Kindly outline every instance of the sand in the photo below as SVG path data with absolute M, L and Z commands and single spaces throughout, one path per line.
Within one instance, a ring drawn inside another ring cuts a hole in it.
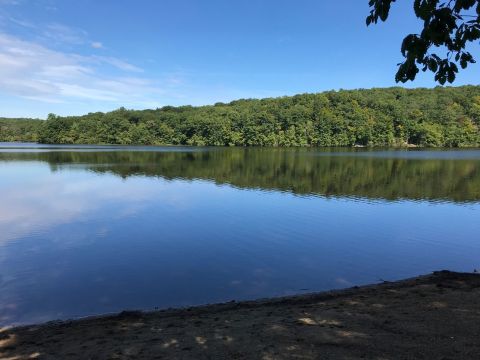
M 140 312 L 125 312 L 117 315 L 51 323 L 0 330 L 0 359 L 7 359 L 286 359 L 480 359 L 480 275 L 443 271 L 411 279 L 343 290 L 275 299 L 211 305 L 206 306 L 144 313 Z

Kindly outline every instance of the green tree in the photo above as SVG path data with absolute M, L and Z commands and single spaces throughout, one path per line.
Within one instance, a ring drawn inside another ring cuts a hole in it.
M 401 53 L 405 59 L 399 66 L 395 79 L 398 83 L 414 80 L 419 70 L 433 72 L 435 80 L 442 84 L 453 82 L 459 70 L 457 64 L 463 69 L 475 61 L 471 53 L 466 50 L 466 44 L 480 40 L 480 0 L 414 0 L 413 7 L 416 16 L 423 21 L 423 29 L 420 34 L 410 34 L 405 37 L 401 46 Z M 370 0 L 369 4 L 371 8 L 370 14 L 366 19 L 367 26 L 380 20 L 387 21 L 391 6 L 397 0 Z M 437 52 L 438 48 L 446 48 L 446 55 L 442 55 L 442 51 Z
M 460 147 L 480 145 L 480 86 L 463 86 L 454 88 L 414 89 L 391 88 L 366 90 L 330 91 L 318 94 L 303 94 L 290 97 L 255 100 L 238 100 L 227 104 L 219 103 L 213 106 L 199 106 L 164 107 L 160 109 L 138 111 L 121 109 L 107 113 L 92 113 L 82 116 L 61 117 L 52 114 L 46 121 L 11 119 L 0 119 L 0 140 L 5 141 L 37 141 L 45 143 L 92 144 L 121 144 L 219 146 L 282 146 L 286 147 L 333 146 L 392 146 L 439 146 Z

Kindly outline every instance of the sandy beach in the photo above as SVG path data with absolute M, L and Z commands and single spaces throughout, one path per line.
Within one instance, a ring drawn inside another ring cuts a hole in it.
M 0 359 L 267 359 L 479 359 L 480 352 L 480 275 L 442 271 L 433 274 L 405 280 L 342 290 L 282 298 L 243 302 L 236 302 L 153 312 L 125 312 L 111 316 L 95 317 L 79 320 L 51 322 L 44 324 L 0 330 Z

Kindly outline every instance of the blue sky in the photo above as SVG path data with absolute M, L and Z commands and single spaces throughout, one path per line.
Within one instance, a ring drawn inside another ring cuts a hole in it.
M 364 22 L 369 10 L 367 0 L 326 1 L 310 0 L 285 1 L 281 0 L 158 0 L 0 0 L 0 116 L 31 116 L 44 118 L 51 112 L 62 115 L 112 110 L 121 106 L 138 109 L 187 104 L 198 105 L 244 98 L 270 97 L 328 90 L 395 86 L 396 64 L 402 60 L 399 50 L 402 38 L 408 33 L 418 32 L 422 23 L 412 13 L 412 1 L 400 1 L 394 5 L 388 23 L 367 27 Z M 458 76 L 455 85 L 478 84 L 480 65 L 475 64 Z M 434 86 L 432 73 L 420 74 L 414 83 L 407 83 L 407 87 Z M 474 47 L 471 52 L 478 54 L 479 46 Z

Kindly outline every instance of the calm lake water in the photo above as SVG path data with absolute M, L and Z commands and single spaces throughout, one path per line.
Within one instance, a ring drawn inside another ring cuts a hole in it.
M 469 271 L 480 267 L 480 150 L 344 150 L 224 148 L 46 146 L 0 143 L 0 325 L 28 323 L 121 311 L 125 309 L 152 309 L 302 293 L 403 278 L 442 269 Z

